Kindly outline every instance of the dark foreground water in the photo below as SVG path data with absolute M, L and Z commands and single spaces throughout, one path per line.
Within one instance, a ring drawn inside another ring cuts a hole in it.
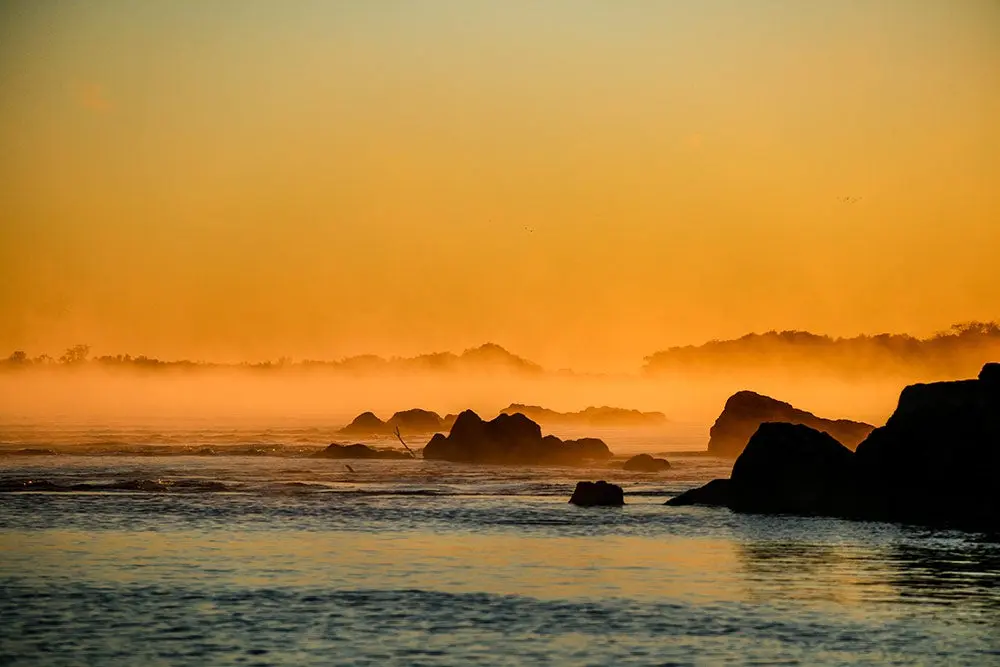
M 339 461 L 305 459 L 293 450 L 282 456 L 215 455 L 211 456 L 58 455 L 0 456 L 0 665 L 154 664 L 420 664 L 909 663 L 1000 664 L 1000 545 L 984 536 L 824 519 L 748 517 L 717 509 L 664 507 L 664 499 L 729 470 L 724 462 L 697 456 L 673 456 L 674 469 L 660 476 L 610 470 L 530 469 L 462 466 L 420 461 L 352 461 L 353 474 Z M 627 508 L 581 510 L 565 502 L 575 481 L 607 477 L 626 486 Z

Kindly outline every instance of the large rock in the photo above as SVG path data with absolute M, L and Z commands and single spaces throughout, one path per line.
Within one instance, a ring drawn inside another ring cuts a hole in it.
M 565 442 L 554 436 L 542 437 L 540 426 L 522 414 L 501 415 L 490 421 L 484 421 L 474 411 L 468 410 L 459 414 L 448 435 L 435 434 L 422 451 L 424 458 L 458 462 L 481 463 L 564 465 L 578 465 L 589 460 L 604 460 L 612 456 L 606 444 L 596 438 Z
M 980 379 L 912 385 L 902 391 L 898 406 L 885 425 L 873 431 L 854 453 L 828 435 L 800 425 L 768 423 L 761 425 L 735 463 L 729 482 L 724 489 L 715 482 L 671 500 L 667 504 L 719 504 L 720 498 L 734 511 L 828 515 L 871 520 L 886 520 L 989 531 L 1000 531 L 1000 486 L 994 481 L 1000 461 L 1000 387 L 989 364 L 980 375 Z
M 853 452 L 828 434 L 800 424 L 768 422 L 760 425 L 734 464 L 731 474 L 729 506 L 736 511 L 778 513 L 817 514 L 837 513 L 852 489 L 853 481 Z
M 348 425 L 338 432 L 345 435 L 364 436 L 381 436 L 392 435 L 397 428 L 404 434 L 425 433 L 431 433 L 446 430 L 451 426 L 454 420 L 454 415 L 443 418 L 435 412 L 421 409 L 409 409 L 394 413 L 390 419 L 384 422 L 371 412 L 365 412 L 359 415 Z
M 381 420 L 373 412 L 365 412 L 355 417 L 351 423 L 341 429 L 339 433 L 347 435 L 362 435 L 383 434 L 389 431 L 386 423 Z
M 323 450 L 312 455 L 313 458 L 352 459 L 406 459 L 411 458 L 409 453 L 395 450 L 383 449 L 377 449 L 361 444 L 342 445 L 334 443 Z
M 444 420 L 436 412 L 420 409 L 410 409 L 394 413 L 387 423 L 391 431 L 398 427 L 402 433 L 431 433 L 445 429 Z
M 624 505 L 624 492 L 620 486 L 602 480 L 595 482 L 584 481 L 578 482 L 570 499 L 569 503 L 584 507 L 597 506 L 614 506 L 619 507 Z
M 728 399 L 722 412 L 710 430 L 709 453 L 719 456 L 733 458 L 739 456 L 750 438 L 761 424 L 767 422 L 783 422 L 805 425 L 817 430 L 826 432 L 850 449 L 854 449 L 875 428 L 869 424 L 847 420 L 828 420 L 796 408 L 788 403 L 750 391 L 739 391 Z
M 703 486 L 688 490 L 666 501 L 665 505 L 676 506 L 699 505 L 710 506 L 730 506 L 730 491 L 731 479 L 716 479 Z
M 978 376 L 979 380 L 993 384 L 1000 384 L 1000 363 L 992 362 L 984 365 Z
M 623 465 L 623 470 L 638 472 L 650 472 L 654 473 L 666 470 L 671 467 L 669 462 L 665 459 L 659 458 L 655 458 L 648 454 L 639 454 L 627 460 Z
M 988 364 L 979 375 L 980 379 L 912 385 L 903 389 L 897 407 L 884 426 L 877 429 L 858 447 L 856 456 L 865 491 L 874 512 L 881 516 L 939 523 L 1000 527 L 1000 488 L 995 479 L 1000 464 L 1000 382 L 996 381 L 996 364 Z

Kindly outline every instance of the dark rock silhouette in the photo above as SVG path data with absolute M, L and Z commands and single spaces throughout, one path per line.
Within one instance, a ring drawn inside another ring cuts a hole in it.
M 847 420 L 828 420 L 794 407 L 788 403 L 750 391 L 739 391 L 728 399 L 722 412 L 710 430 L 709 453 L 719 456 L 735 458 L 742 452 L 749 439 L 763 422 L 784 422 L 804 425 L 828 433 L 850 449 L 854 449 L 873 429 L 873 425 Z
M 582 411 L 564 413 L 538 406 L 513 403 L 501 411 L 501 414 L 509 414 L 520 413 L 543 425 L 584 426 L 645 426 L 662 424 L 667 422 L 666 416 L 659 412 L 643 412 L 636 410 L 604 406 L 600 407 L 588 407 Z
M 840 506 L 852 481 L 854 454 L 830 435 L 801 424 L 777 423 L 762 423 L 732 467 L 730 482 L 730 507 L 738 511 L 753 512 L 787 512 L 803 514 L 822 514 L 835 513 Z
M 1000 531 L 1000 487 L 994 480 L 1000 461 L 1000 383 L 996 382 L 992 365 L 985 366 L 978 379 L 913 385 L 902 390 L 898 406 L 885 425 L 872 431 L 853 453 L 828 435 L 803 426 L 770 423 L 761 425 L 733 467 L 724 504 L 735 511 L 826 515 L 869 520 L 888 520 L 989 531 Z M 723 495 L 716 479 L 714 491 L 705 486 L 671 500 L 667 504 L 718 504 Z
M 390 419 L 384 422 L 371 412 L 366 412 L 359 415 L 348 425 L 338 432 L 345 435 L 365 436 L 382 435 L 392 435 L 398 427 L 402 433 L 430 433 L 446 430 L 450 427 L 454 420 L 453 415 L 443 418 L 435 412 L 416 408 L 395 412 Z
M 510 415 L 502 414 L 490 421 L 484 421 L 473 411 L 467 410 L 459 414 L 447 437 L 440 433 L 434 435 L 423 450 L 424 458 L 457 462 L 558 465 L 578 465 L 588 460 L 604 460 L 611 457 L 611 453 L 603 441 L 591 438 L 564 442 L 555 436 L 542 437 L 539 425 L 520 413 Z
M 731 481 L 727 479 L 715 479 L 703 486 L 688 490 L 669 500 L 664 504 L 672 506 L 700 505 L 709 506 L 729 506 L 730 500 L 730 489 Z
M 602 480 L 596 482 L 582 481 L 578 482 L 570 499 L 569 503 L 584 507 L 599 506 L 612 506 L 619 507 L 624 505 L 624 492 L 620 486 Z
M 1000 528 L 1000 487 L 995 480 L 1000 463 L 1000 384 L 996 377 L 998 364 L 986 364 L 979 375 L 980 379 L 912 385 L 903 389 L 897 407 L 884 426 L 876 429 L 858 448 L 856 454 L 861 484 L 873 509 L 878 515 L 939 523 L 959 523 Z
M 421 433 L 438 431 L 445 428 L 445 421 L 435 412 L 419 409 L 410 409 L 394 413 L 387 423 L 392 431 L 397 427 L 403 432 L 417 432 Z
M 323 450 L 312 455 L 313 458 L 352 459 L 407 459 L 411 458 L 409 454 L 401 451 L 385 449 L 377 449 L 361 444 L 342 445 L 334 443 Z
M 388 425 L 371 412 L 365 412 L 355 417 L 353 421 L 338 432 L 345 435 L 352 434 L 364 435 L 371 434 L 380 434 L 389 432 Z
M 665 459 L 659 458 L 655 458 L 648 454 L 639 454 L 627 460 L 623 465 L 623 469 L 628 471 L 643 472 L 660 472 L 671 467 L 669 462 Z
M 591 460 L 598 461 L 610 459 L 613 455 L 604 441 L 598 438 L 586 437 L 585 438 L 573 439 L 562 441 L 562 445 L 568 456 L 581 460 Z M 555 436 L 550 435 L 545 438 L 554 438 L 558 440 Z
M 1000 363 L 992 362 L 984 365 L 979 374 L 978 379 L 985 382 L 996 383 L 1000 383 Z

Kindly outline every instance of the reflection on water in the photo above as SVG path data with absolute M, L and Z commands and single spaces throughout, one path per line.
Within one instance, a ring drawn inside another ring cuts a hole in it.
M 662 478 L 614 472 L 627 491 L 625 509 L 578 509 L 565 502 L 581 470 L 457 466 L 422 462 L 369 462 L 353 476 L 336 462 L 236 457 L 195 458 L 43 457 L 0 467 L 0 485 L 27 478 L 100 485 L 130 479 L 159 480 L 150 490 L 0 494 L 0 655 L 4 664 L 516 664 L 791 662 L 809 663 L 910 662 L 990 663 L 1000 658 L 1000 545 L 971 535 L 823 519 L 740 516 L 718 508 L 665 508 L 664 497 L 724 473 L 723 464 L 701 457 L 675 458 L 675 468 Z M 193 491 L 192 480 L 225 484 L 226 492 Z

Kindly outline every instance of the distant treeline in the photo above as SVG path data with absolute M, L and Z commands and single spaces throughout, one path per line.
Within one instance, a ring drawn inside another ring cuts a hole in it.
M 298 368 L 303 369 L 326 369 L 358 374 L 469 371 L 483 371 L 498 370 L 517 373 L 538 374 L 543 372 L 542 367 L 518 356 L 495 344 L 489 343 L 457 354 L 447 352 L 427 354 L 404 358 L 400 357 L 386 359 L 375 355 L 361 355 L 334 361 L 302 360 L 296 362 L 284 356 L 276 361 L 250 362 L 230 364 L 183 360 L 166 361 L 142 355 L 134 356 L 127 354 L 92 356 L 90 346 L 82 344 L 69 348 L 58 358 L 45 354 L 33 357 L 20 350 L 15 351 L 6 359 L 0 362 L 0 367 L 9 370 L 37 367 L 58 367 L 77 368 L 90 367 L 152 369 L 250 369 L 262 370 Z
M 913 376 L 975 377 L 984 362 L 1000 360 L 1000 326 L 995 322 L 975 322 L 959 323 L 928 338 L 923 339 L 904 334 L 861 335 L 848 338 L 835 338 L 803 331 L 770 331 L 762 334 L 752 333 L 733 340 L 714 340 L 698 346 L 673 347 L 646 357 L 644 371 L 648 374 L 662 374 L 732 370 L 779 370 L 810 371 L 858 375 L 896 373 Z

